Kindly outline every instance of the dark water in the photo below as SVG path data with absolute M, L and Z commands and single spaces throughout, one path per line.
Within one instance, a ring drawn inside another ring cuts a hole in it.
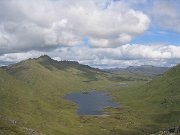
M 111 97 L 106 94 L 105 92 L 94 91 L 92 92 L 85 93 L 81 92 L 76 92 L 69 94 L 65 96 L 65 99 L 67 99 L 71 101 L 76 103 L 78 106 L 77 114 L 78 113 L 80 115 L 101 115 L 105 113 L 101 112 L 103 108 L 110 107 L 118 107 L 118 104 L 114 102 L 111 101 Z

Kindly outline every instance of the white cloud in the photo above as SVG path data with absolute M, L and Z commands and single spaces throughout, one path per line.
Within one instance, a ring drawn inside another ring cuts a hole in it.
M 168 30 L 168 29 L 178 32 L 180 32 L 180 8 L 179 10 L 180 5 L 180 1 L 178 0 L 155 0 L 152 5 L 153 5 L 151 9 L 151 10 L 148 11 L 149 15 L 151 15 L 151 17 L 155 23 L 159 25 L 162 28 Z
M 57 49 L 55 54 L 58 54 L 60 58 L 68 59 L 72 58 L 76 60 L 86 60 L 101 59 L 108 58 L 118 60 L 125 60 L 144 59 L 180 59 L 180 46 L 168 45 L 170 46 L 164 45 L 141 45 L 135 44 L 137 45 L 131 45 L 127 44 L 116 48 L 89 48 L 85 47 L 81 48 L 77 47 L 71 48 L 61 48 Z
M 0 56 L 0 62 L 1 60 L 0 64 L 1 66 L 1 62 L 8 62 L 12 63 L 19 62 L 23 60 L 25 60 L 29 58 L 35 58 L 40 56 L 46 53 L 43 52 L 35 51 L 31 51 L 24 53 L 25 52 L 17 53 L 10 53 L 4 54 Z
M 169 29 L 180 32 L 180 19 L 179 8 L 180 2 L 177 0 L 155 0 L 150 2 L 146 0 L 67 0 L 5 0 L 0 0 L 0 62 L 11 62 L 23 60 L 27 58 L 40 56 L 42 54 L 47 54 L 57 59 L 71 60 L 75 60 L 87 65 L 102 67 L 121 67 L 131 65 L 151 64 L 154 65 L 172 65 L 180 62 L 180 47 L 172 45 L 143 45 L 139 44 L 135 45 L 129 45 L 133 38 L 143 34 L 148 28 L 150 23 L 149 14 L 153 20 L 151 24 L 153 25 L 158 25 L 165 29 Z M 84 38 L 88 39 L 90 45 L 88 48 L 84 43 Z
M 48 52 L 31 51 L 26 53 L 15 53 L 5 54 L 0 56 L 0 61 L 6 61 L 11 62 L 16 61 L 20 61 L 28 58 L 37 57 L 44 54 L 48 54 L 49 55 L 53 58 L 57 60 L 73 60 L 78 61 L 83 64 L 87 64 L 93 66 L 102 68 L 107 67 L 105 68 L 112 67 L 124 67 L 132 65 L 146 65 L 165 66 L 169 66 L 174 65 L 180 63 L 180 46 L 168 45 L 137 45 L 131 45 L 127 44 L 116 48 L 100 48 L 78 47 L 63 47 L 55 49 L 54 51 Z
M 180 46 L 168 45 L 138 45 L 140 44 L 132 45 L 127 44 L 116 48 L 90 48 L 86 47 L 82 48 L 77 47 L 69 48 L 61 48 L 55 50 L 57 51 L 48 54 L 58 60 L 73 60 L 78 61 L 83 64 L 87 64 L 93 66 L 102 68 L 119 67 L 125 67 L 135 65 L 145 65 L 166 66 L 171 66 L 180 63 Z
M 98 47 L 110 47 L 119 46 L 130 42 L 132 38 L 137 36 L 142 33 L 148 28 L 150 21 L 146 15 L 140 11 L 134 10 L 126 6 L 121 2 L 112 3 L 105 9 L 100 6 L 106 0 L 97 1 L 99 0 L 89 0 L 85 1 L 81 0 L 69 0 L 63 1 L 55 0 L 17 0 L 0 0 L 0 44 L 1 54 L 3 51 L 8 52 L 15 52 L 23 50 L 39 49 L 52 47 L 63 46 L 73 46 L 78 45 L 82 43 L 84 37 L 88 37 L 93 46 Z
M 146 14 L 151 18 L 151 22 L 152 26 L 156 28 L 160 27 L 161 29 L 168 30 L 172 30 L 178 32 L 180 32 L 180 7 L 180 1 L 178 0 L 121 0 L 121 2 L 125 4 L 125 5 L 134 9 L 143 11 Z

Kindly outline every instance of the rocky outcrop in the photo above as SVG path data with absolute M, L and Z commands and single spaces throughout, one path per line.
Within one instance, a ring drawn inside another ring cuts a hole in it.
M 173 128 L 168 130 L 168 132 L 173 133 L 180 133 L 180 126 L 176 127 Z
M 0 123 L 1 121 L 0 128 L 0 135 L 8 135 L 9 133 L 13 133 L 27 135 L 44 135 L 39 133 L 36 131 L 36 130 L 22 126 L 20 126 L 16 120 L 13 120 L 3 116 L 0 116 Z M 19 133 L 17 133 L 17 128 L 18 130 Z
M 173 128 L 172 128 L 165 131 L 161 131 L 157 133 L 153 134 L 150 135 L 180 135 L 180 126 L 178 126 Z

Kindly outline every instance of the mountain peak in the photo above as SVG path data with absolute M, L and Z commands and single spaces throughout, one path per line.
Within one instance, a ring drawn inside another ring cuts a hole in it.
M 47 55 L 42 55 L 38 58 L 36 59 L 50 59 L 52 58 Z
M 46 55 L 41 55 L 40 57 L 36 58 L 35 59 L 35 60 L 40 62 L 40 61 L 44 62 L 42 61 L 54 61 L 50 56 Z

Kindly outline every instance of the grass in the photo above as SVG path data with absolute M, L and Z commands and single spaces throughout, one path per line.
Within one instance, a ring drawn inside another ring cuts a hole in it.
M 46 66 L 45 67 L 47 56 L 46 59 L 42 58 L 40 59 L 24 61 L 15 65 L 10 66 L 5 69 L 0 69 L 0 116 L 7 119 L 0 119 L 0 133 L 16 135 L 25 135 L 30 133 L 27 129 L 31 128 L 40 133 L 46 135 L 114 135 L 118 134 L 127 135 L 135 134 L 140 135 L 148 134 L 159 130 L 180 124 L 178 120 L 179 116 L 179 88 L 180 74 L 179 66 L 171 71 L 147 84 L 145 80 L 129 80 L 125 77 L 118 77 L 115 75 L 103 72 L 86 66 L 82 66 L 77 63 L 73 63 L 69 68 L 63 68 L 63 65 L 53 61 L 50 65 Z M 121 104 L 121 108 L 113 109 L 107 108 L 106 111 L 110 111 L 111 115 L 107 117 L 89 117 L 76 115 L 76 106 L 63 98 L 65 94 L 75 91 L 88 90 L 92 90 L 92 89 L 109 91 L 108 92 L 114 97 L 112 98 Z M 118 84 L 120 83 L 127 83 L 127 86 L 114 86 L 114 84 Z M 11 123 L 12 119 L 16 121 L 16 125 Z M 7 129 L 3 131 L 2 127 Z M 68 62 L 66 62 L 66 66 L 68 66 Z M 60 65 L 61 69 L 58 68 Z
M 124 106 L 125 111 L 129 111 L 131 115 L 127 115 L 129 120 L 134 118 L 133 122 L 139 123 L 142 127 L 148 131 L 152 132 L 155 130 L 169 129 L 168 128 L 180 125 L 180 121 L 178 120 L 180 117 L 180 83 L 179 85 L 180 79 L 180 66 L 177 66 L 172 69 L 163 75 L 146 84 L 145 84 L 140 87 L 134 87 L 127 90 L 117 90 L 113 92 L 112 93 L 115 98 L 116 96 L 116 100 L 121 102 Z

